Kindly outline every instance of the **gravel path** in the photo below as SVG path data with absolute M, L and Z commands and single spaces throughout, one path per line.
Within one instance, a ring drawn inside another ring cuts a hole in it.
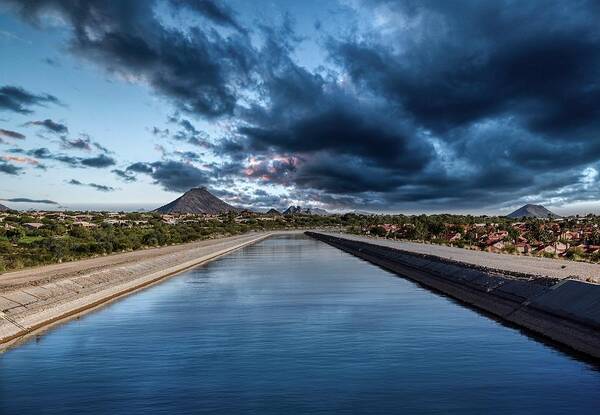
M 326 234 L 390 247 L 411 252 L 432 255 L 474 265 L 495 269 L 540 276 L 548 276 L 563 279 L 568 277 L 600 283 L 600 265 L 566 260 L 515 255 L 490 253 L 440 245 L 409 242 L 403 242 L 371 237 L 333 233 Z

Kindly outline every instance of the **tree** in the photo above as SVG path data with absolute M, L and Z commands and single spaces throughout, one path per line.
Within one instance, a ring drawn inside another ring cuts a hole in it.
M 511 242 L 515 244 L 517 243 L 520 236 L 520 233 L 518 229 L 512 226 L 508 228 L 507 233 L 508 231 L 508 236 Z

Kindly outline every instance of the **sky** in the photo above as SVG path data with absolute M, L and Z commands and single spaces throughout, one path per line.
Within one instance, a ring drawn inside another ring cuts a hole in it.
M 71 208 L 113 206 L 156 208 L 191 188 L 203 186 L 232 204 L 261 209 L 299 204 L 337 211 L 357 210 L 374 212 L 504 214 L 526 203 L 540 203 L 561 214 L 600 213 L 600 3 L 592 0 L 402 1 L 368 0 L 253 0 L 0 0 L 0 203 L 13 207 Z

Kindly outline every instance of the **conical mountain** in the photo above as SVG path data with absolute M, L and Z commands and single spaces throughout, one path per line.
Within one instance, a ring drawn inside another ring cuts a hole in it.
M 522 218 L 526 217 L 531 218 L 559 218 L 560 216 L 552 212 L 543 206 L 539 205 L 528 204 L 507 215 L 507 217 L 512 218 Z
M 230 205 L 212 194 L 204 187 L 191 189 L 175 200 L 155 210 L 162 214 L 174 213 L 212 214 L 219 214 L 231 212 L 238 212 L 240 209 Z

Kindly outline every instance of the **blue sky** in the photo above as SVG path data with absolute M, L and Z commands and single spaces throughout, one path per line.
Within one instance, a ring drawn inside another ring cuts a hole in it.
M 59 97 L 62 104 L 36 107 L 33 114 L 1 113 L 2 128 L 18 131 L 28 137 L 22 142 L 4 140 L 4 156 L 13 143 L 26 150 L 44 147 L 58 151 L 62 147 L 57 139 L 40 128 L 24 126 L 28 121 L 50 119 L 68 126 L 70 138 L 76 139 L 83 134 L 88 135 L 111 151 L 117 163 L 116 167 L 125 167 L 140 160 L 153 161 L 161 157 L 160 146 L 169 151 L 196 151 L 193 146 L 156 139 L 151 132 L 153 127 L 169 128 L 167 119 L 178 111 L 168 100 L 158 96 L 144 83 L 125 79 L 73 56 L 68 49 L 68 29 L 49 18 L 42 28 L 32 26 L 15 15 L 12 9 L 5 8 L 0 15 L 0 55 L 4 63 L 0 69 L 0 85 L 17 85 L 35 93 L 48 93 Z M 55 162 L 47 163 L 47 170 L 39 170 L 25 163 L 23 174 L 3 175 L 0 187 L 1 197 L 5 199 L 24 197 L 34 199 L 51 199 L 67 207 L 108 206 L 140 206 L 149 207 L 172 200 L 178 192 L 169 191 L 149 180 L 141 179 L 132 184 L 124 183 L 104 169 L 66 168 Z M 287 13 L 294 13 L 295 25 L 310 36 L 295 53 L 310 68 L 323 64 L 324 56 L 319 50 L 314 26 L 319 16 L 326 17 L 333 11 L 323 7 L 323 2 L 307 2 L 300 8 L 295 1 L 283 2 L 265 2 L 264 7 L 249 6 L 247 2 L 236 2 L 236 11 L 249 21 L 268 25 L 273 19 L 282 21 Z M 221 132 L 219 123 L 192 117 L 194 124 L 217 135 Z M 103 192 L 91 187 L 74 187 L 68 183 L 73 179 L 86 183 L 94 183 L 115 188 L 110 192 Z M 16 207 L 54 207 L 35 204 L 4 203 Z M 202 161 L 212 162 L 220 159 L 206 151 Z M 78 151 L 79 156 L 91 156 L 90 151 Z M 274 189 L 275 194 L 284 194 L 284 189 Z M 332 7 L 340 6 L 333 1 Z M 166 25 L 170 16 L 165 16 Z
M 0 18 L 1 33 L 0 38 L 0 53 L 4 62 L 0 72 L 0 84 L 27 86 L 27 90 L 48 93 L 59 96 L 63 105 L 50 105 L 36 108 L 34 114 L 2 114 L 3 124 L 6 128 L 21 132 L 28 137 L 22 142 L 14 143 L 25 149 L 42 147 L 60 149 L 57 139 L 40 128 L 22 126 L 32 119 L 53 119 L 69 127 L 69 137 L 77 138 L 81 134 L 87 134 L 115 153 L 120 164 L 157 157 L 153 137 L 149 130 L 156 120 L 164 120 L 173 109 L 156 97 L 144 86 L 118 80 L 91 64 L 79 61 L 65 50 L 65 36 L 62 29 L 37 30 L 8 14 L 2 14 Z M 35 199 L 51 199 L 63 204 L 117 202 L 149 204 L 167 200 L 173 195 L 150 183 L 139 182 L 134 186 L 126 186 L 104 170 L 74 169 L 54 165 L 43 171 L 28 167 L 24 174 L 2 176 L 2 198 L 29 197 Z M 120 189 L 108 195 L 91 188 L 74 188 L 66 182 L 72 179 L 105 184 Z M 13 142 L 9 142 L 1 149 L 6 151 Z M 79 151 L 82 156 L 89 155 L 87 151 Z M 45 59 L 51 59 L 54 63 L 48 64 Z
M 562 213 L 597 212 L 600 117 L 600 34 L 595 24 L 600 13 L 594 1 L 580 1 L 566 13 L 566 1 L 534 1 L 521 6 L 509 1 L 486 3 L 464 0 L 452 5 L 438 1 L 271 1 L 155 0 L 151 1 L 1 0 L 0 11 L 0 199 L 50 199 L 66 207 L 113 205 L 156 207 L 194 186 L 205 186 L 232 203 L 260 208 L 279 207 L 297 203 L 337 210 L 500 213 L 524 203 L 543 203 Z M 2 203 L 18 209 L 32 205 L 7 201 Z

